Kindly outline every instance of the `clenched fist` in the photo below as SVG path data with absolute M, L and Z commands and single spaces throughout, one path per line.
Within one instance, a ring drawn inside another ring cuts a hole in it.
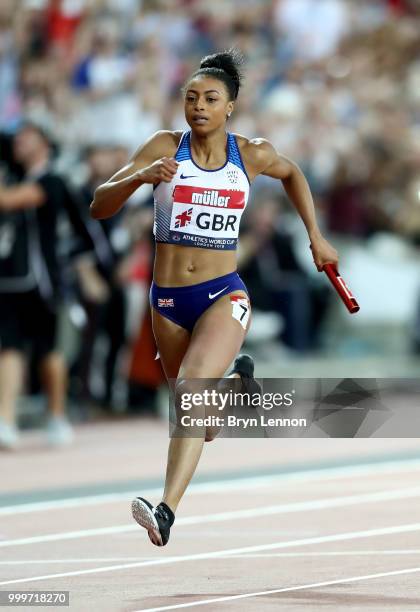
M 169 183 L 176 174 L 179 164 L 174 158 L 163 157 L 144 169 L 137 171 L 138 178 L 144 183 L 149 183 L 156 184 L 163 181 Z

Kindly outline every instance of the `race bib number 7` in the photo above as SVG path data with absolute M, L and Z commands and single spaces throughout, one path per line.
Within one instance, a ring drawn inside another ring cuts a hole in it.
M 241 296 L 231 296 L 230 300 L 232 307 L 232 317 L 238 321 L 245 331 L 246 329 L 250 314 L 250 307 L 248 299 Z

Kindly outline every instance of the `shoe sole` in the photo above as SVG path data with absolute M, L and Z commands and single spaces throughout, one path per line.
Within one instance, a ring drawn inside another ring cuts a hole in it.
M 158 524 L 151 509 L 145 503 L 138 499 L 132 501 L 132 515 L 135 521 L 141 526 L 147 530 L 149 538 L 154 545 L 159 546 L 163 546 L 162 537 L 161 537 Z

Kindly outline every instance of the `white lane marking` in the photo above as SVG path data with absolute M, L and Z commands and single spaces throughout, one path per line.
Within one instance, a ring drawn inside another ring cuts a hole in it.
M 379 463 L 369 463 L 352 466 L 343 466 L 287 473 L 275 475 L 270 475 L 215 481 L 204 483 L 193 483 L 189 485 L 186 496 L 199 494 L 220 493 L 239 491 L 275 486 L 281 483 L 291 482 L 292 484 L 316 480 L 321 481 L 335 480 L 345 478 L 357 478 L 372 476 L 420 471 L 420 459 L 405 459 L 403 460 L 386 461 Z M 29 503 L 17 504 L 0 508 L 0 516 L 12 515 L 86 506 L 124 501 L 139 494 L 139 489 L 120 493 L 114 493 Z M 160 496 L 162 492 L 162 487 L 159 487 L 141 491 L 143 497 L 149 497 Z
M 348 532 L 281 542 L 230 549 L 163 558 L 135 563 L 122 564 L 76 571 L 14 579 L 0 582 L 0 586 L 41 581 L 83 575 L 95 574 L 127 569 L 163 565 L 208 559 L 223 558 L 230 555 L 242 554 L 295 547 L 299 547 L 330 542 L 347 541 L 365 538 L 415 532 L 420 531 L 420 523 L 414 523 L 354 532 Z
M 283 557 L 307 557 L 340 556 L 373 556 L 371 555 L 380 556 L 382 555 L 387 556 L 420 554 L 420 549 L 401 549 L 403 550 L 395 549 L 388 550 L 382 549 L 376 550 L 365 550 L 343 551 L 308 552 L 272 553 L 260 553 L 252 554 L 232 555 L 228 558 L 260 558 Z
M 222 597 L 216 597 L 212 599 L 202 600 L 181 604 L 138 610 L 135 612 L 162 612 L 168 610 L 172 610 L 197 606 L 226 602 L 231 602 L 235 600 L 274 594 L 284 593 L 303 590 L 349 583 L 386 577 L 395 576 L 420 572 L 420 567 L 405 569 L 353 577 L 327 581 L 296 586 L 249 593 L 239 595 Z
M 256 507 L 249 509 L 184 517 L 177 520 L 177 526 L 214 523 L 232 520 L 246 519 L 255 517 L 302 512 L 306 512 L 310 510 L 319 510 L 363 504 L 420 497 L 420 487 L 401 489 L 348 496 L 319 499 L 309 501 L 295 502 L 277 505 Z M 101 535 L 110 535 L 138 531 L 139 527 L 135 523 L 127 525 L 118 525 L 107 527 L 49 534 L 0 541 L 0 548 L 57 541 L 90 537 Z
M 102 535 L 112 535 L 134 531 L 139 529 L 138 525 L 115 525 L 115 526 L 66 532 L 49 534 L 40 536 L 36 536 L 24 538 L 20 538 L 11 540 L 0 541 L 0 547 L 7 547 L 24 545 L 42 543 L 91 537 Z
M 420 554 L 420 549 L 393 549 L 389 550 L 381 549 L 376 550 L 337 551 L 319 552 L 293 552 L 271 553 L 240 554 L 230 555 L 224 555 L 224 558 L 240 559 L 243 558 L 265 558 L 312 557 L 345 556 L 376 556 L 387 555 L 396 556 L 403 555 Z M 54 559 L 40 559 L 0 561 L 0 566 L 12 566 L 38 564 L 38 565 L 57 564 L 89 563 L 100 562 L 134 561 L 153 560 L 151 556 L 145 557 L 140 556 L 136 557 L 100 558 Z
M 109 562 L 126 561 L 135 561 L 152 560 L 152 556 L 138 556 L 136 557 L 129 557 L 107 558 L 93 558 L 59 559 L 40 559 L 0 561 L 0 565 L 19 565 L 42 564 L 56 564 L 79 563 Z
M 16 504 L 18 505 L 5 506 L 0 508 L 0 516 L 4 516 L 53 510 L 70 508 L 100 504 L 119 502 L 138 495 L 138 490 L 133 490 L 122 493 L 108 494 L 104 494 L 92 496 L 79 497 L 39 502 Z M 144 493 L 145 496 L 152 496 L 161 494 L 162 488 L 147 489 Z

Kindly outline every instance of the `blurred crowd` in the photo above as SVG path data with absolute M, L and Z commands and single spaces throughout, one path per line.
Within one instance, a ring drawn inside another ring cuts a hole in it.
M 362 3 L 349 0 L 215 0 L 210 3 L 203 0 L 2 0 L 0 8 L 0 125 L 3 131 L 13 131 L 23 115 L 39 122 L 59 141 L 61 168 L 76 180 L 82 180 L 83 170 L 79 153 L 88 145 L 102 144 L 126 147 L 130 153 L 156 129 L 181 129 L 184 125 L 180 89 L 185 79 L 197 66 L 200 57 L 215 50 L 237 46 L 246 54 L 246 80 L 231 126 L 232 131 L 266 137 L 304 168 L 316 194 L 323 197 L 329 227 L 335 231 L 362 236 L 383 227 L 416 237 L 419 233 L 417 168 L 419 160 L 420 44 L 419 30 L 420 8 L 419 0 L 370 0 Z
M 420 0 L 212 0 L 2 0 L 0 4 L 0 131 L 2 135 L 1 170 L 13 174 L 13 155 L 8 145 L 24 119 L 40 126 L 54 146 L 54 167 L 79 194 L 78 205 L 87 208 L 94 188 L 122 166 L 139 144 L 158 129 L 186 129 L 180 89 L 203 55 L 235 46 L 245 54 L 245 82 L 228 128 L 249 137 L 267 137 L 280 151 L 300 164 L 311 185 L 324 231 L 335 236 L 363 241 L 378 232 L 389 232 L 420 246 Z M 75 394 L 92 395 L 90 365 L 94 357 L 96 340 L 101 333 L 108 335 L 108 353 L 104 359 L 107 384 L 101 391 L 105 403 L 111 402 L 111 383 L 120 351 L 131 337 L 131 351 L 123 366 L 139 384 L 132 386 L 133 402 L 149 398 L 147 389 L 156 387 L 161 377 L 153 365 L 142 370 L 140 346 L 154 352 L 147 321 L 138 328 L 139 312 L 145 313 L 145 288 L 149 280 L 152 248 L 150 241 L 150 192 L 135 196 L 125 212 L 106 223 L 85 221 L 93 239 L 95 264 L 77 264 L 78 307 L 71 310 L 75 325 L 83 329 L 87 341 L 79 346 L 72 371 L 76 379 Z M 320 330 L 328 309 L 328 300 L 300 260 L 294 238 L 295 226 L 288 203 L 278 186 L 261 177 L 255 182 L 249 216 L 245 222 L 239 264 L 258 308 L 278 312 L 282 322 L 278 327 L 278 338 L 297 351 L 314 350 L 320 346 Z

